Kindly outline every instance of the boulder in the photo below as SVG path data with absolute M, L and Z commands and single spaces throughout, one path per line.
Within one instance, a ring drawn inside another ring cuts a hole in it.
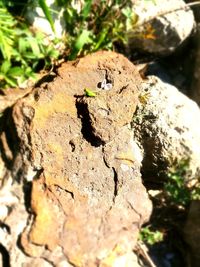
M 192 10 L 188 8 L 184 9 L 185 3 L 183 0 L 164 0 L 162 1 L 138 1 L 134 2 L 133 7 L 133 12 L 138 15 L 138 21 L 134 28 L 130 31 L 129 36 L 129 46 L 130 52 L 136 48 L 143 52 L 154 53 L 158 55 L 169 55 L 178 47 L 184 42 L 191 33 L 195 24 L 194 16 Z
M 58 76 L 48 77 L 48 82 L 44 82 L 16 102 L 10 109 L 8 115 L 8 123 L 4 130 L 5 139 L 1 139 L 4 147 L 8 146 L 12 154 L 10 168 L 7 172 L 13 181 L 6 193 L 13 192 L 14 186 L 18 185 L 17 204 L 12 203 L 12 209 L 8 203 L 9 216 L 4 216 L 4 226 L 11 230 L 1 241 L 3 247 L 9 252 L 11 266 L 44 266 L 48 266 L 48 262 L 54 266 L 99 266 L 103 267 L 116 266 L 135 266 L 135 258 L 132 251 L 136 243 L 141 225 L 149 219 L 152 207 L 145 188 L 142 183 L 140 171 L 142 156 L 141 152 L 133 137 L 133 131 L 130 126 L 133 114 L 136 109 L 141 88 L 141 79 L 135 66 L 121 55 L 111 52 L 99 52 L 71 62 L 65 63 L 58 70 Z M 16 209 L 21 207 L 24 212 L 17 214 Z M 16 234 L 16 238 L 12 239 L 12 230 Z M 89 97 L 88 89 L 93 96 Z M 7 154 L 2 150 L 5 159 Z M 13 217 L 18 219 L 13 223 Z M 5 175 L 4 180 L 9 179 Z
M 149 76 L 147 81 L 143 85 L 143 91 L 140 96 L 140 104 L 136 113 L 133 119 L 133 123 L 134 135 L 143 150 L 144 156 L 142 167 L 143 178 L 149 180 L 160 182 L 166 178 L 170 168 L 183 161 L 188 161 L 186 179 L 194 178 L 199 176 L 200 148 L 200 135 L 199 131 L 200 117 L 200 110 L 196 103 L 177 90 L 177 88 L 167 83 L 162 82 L 161 80 L 153 76 Z

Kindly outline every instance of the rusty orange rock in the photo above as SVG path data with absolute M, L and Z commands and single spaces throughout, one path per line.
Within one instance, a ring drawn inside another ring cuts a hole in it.
M 44 258 L 55 253 L 59 247 L 62 251 L 60 259 L 79 267 L 112 266 L 118 257 L 126 258 L 126 254 L 132 251 L 136 242 L 140 226 L 149 218 L 151 211 L 151 204 L 141 181 L 140 168 L 140 162 L 136 156 L 135 146 L 133 146 L 133 133 L 128 125 L 131 121 L 138 102 L 138 97 L 140 92 L 141 80 L 136 68 L 124 56 L 111 52 L 99 52 L 73 62 L 64 63 L 58 71 L 59 75 L 50 82 L 32 90 L 29 94 L 18 101 L 13 108 L 12 116 L 18 138 L 20 140 L 19 155 L 21 162 L 18 167 L 24 179 L 32 180 L 31 208 L 33 223 L 27 223 L 27 228 L 22 236 L 24 241 L 22 245 L 25 252 L 35 257 L 36 252 L 33 247 L 40 247 L 44 250 L 38 252 Z M 97 92 L 95 97 L 87 97 L 84 92 L 85 87 Z M 59 262 L 58 257 L 51 256 L 51 261 L 56 267 Z M 105 84 L 110 85 L 105 90 Z

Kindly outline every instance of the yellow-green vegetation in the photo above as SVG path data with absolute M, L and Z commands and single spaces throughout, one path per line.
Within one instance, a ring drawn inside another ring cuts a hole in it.
M 192 199 L 193 200 L 200 199 L 200 182 L 199 177 L 190 178 L 186 178 L 189 171 L 189 159 L 186 159 L 181 161 L 172 168 L 171 169 L 168 174 L 168 179 L 164 186 L 164 191 L 166 195 L 168 200 L 173 204 L 176 205 L 180 205 L 184 207 L 189 205 Z
M 89 0 L 81 1 L 77 1 L 72 6 L 72 1 L 58 0 L 54 1 L 58 10 L 63 10 L 63 16 L 66 27 L 66 34 L 65 38 L 66 42 L 66 48 L 69 50 L 68 59 L 73 59 L 80 55 L 84 55 L 89 52 L 93 52 L 102 49 L 113 49 L 116 42 L 121 43 L 125 43 L 127 40 L 126 32 L 131 28 L 135 22 L 135 15 L 131 8 L 132 2 L 129 0 L 112 0 L 108 1 L 104 0 L 96 1 Z M 45 0 L 40 0 L 39 3 L 45 15 L 53 29 L 54 29 L 53 25 L 52 12 L 48 7 Z
M 180 161 L 175 163 L 174 163 L 169 172 L 167 176 L 167 180 L 164 184 L 163 190 L 160 190 L 160 194 L 153 199 L 153 203 L 155 204 L 154 209 L 158 208 L 158 211 L 154 213 L 151 223 L 152 224 L 148 226 L 142 227 L 140 232 L 139 239 L 140 240 L 149 245 L 154 245 L 155 243 L 163 241 L 167 237 L 167 233 L 173 230 L 175 225 L 179 225 L 180 223 L 179 219 L 185 217 L 183 217 L 192 200 L 200 199 L 200 181 L 198 176 L 191 178 L 190 165 L 190 159 L 184 159 Z M 159 229 L 162 228 L 166 235 L 165 237 Z M 169 217 L 169 212 L 171 209 L 171 217 Z M 162 217 L 159 216 L 162 211 Z
M 163 237 L 163 233 L 157 230 L 150 230 L 150 228 L 148 227 L 143 227 L 140 231 L 139 235 L 139 239 L 144 242 L 148 244 L 149 245 L 154 245 L 156 243 L 163 241 L 164 235 Z
M 74 1 L 58 0 L 54 0 L 50 6 L 48 0 L 24 0 L 20 1 L 8 0 L 0 0 L 0 84 L 1 88 L 22 86 L 25 80 L 31 78 L 36 79 L 35 73 L 44 69 L 50 69 L 59 58 L 72 60 L 76 58 L 101 49 L 108 50 L 114 50 L 119 47 L 123 51 L 124 46 L 127 42 L 129 33 L 134 29 L 137 32 L 138 15 L 134 12 L 134 5 L 132 0 L 101 0 L 97 1 L 87 0 Z M 59 39 L 50 40 L 40 32 L 32 30 L 24 16 L 25 12 L 28 8 L 33 11 L 35 7 L 40 7 L 44 14 L 45 18 L 49 23 L 53 32 L 56 34 L 55 20 L 54 15 L 59 14 L 60 21 L 63 21 L 63 36 Z M 151 38 L 152 34 L 152 28 L 145 33 L 141 33 L 144 38 Z M 142 0 L 145 1 L 150 1 L 156 4 L 155 0 Z M 63 49 L 58 49 L 58 42 Z
M 21 86 L 26 79 L 31 78 L 35 79 L 35 74 L 40 66 L 39 66 L 42 62 L 43 67 L 48 67 L 52 64 L 53 60 L 58 59 L 58 51 L 54 48 L 53 44 L 48 44 L 48 45 L 44 43 L 44 34 L 37 32 L 32 32 L 24 21 L 20 21 L 13 17 L 2 0 L 0 0 L 0 88 Z
M 48 6 L 46 0 L 31 0 L 29 1 L 23 0 L 21 4 L 17 1 L 11 0 L 10 1 L 0 0 L 0 84 L 1 88 L 22 86 L 25 80 L 31 78 L 36 78 L 35 73 L 43 69 L 50 68 L 55 61 L 60 57 L 65 59 L 72 60 L 79 56 L 102 49 L 109 50 L 115 48 L 115 45 L 122 46 L 127 42 L 127 32 L 134 26 L 137 21 L 137 16 L 132 10 L 132 0 L 116 0 L 104 1 L 106 0 L 94 1 L 90 0 L 78 1 L 54 0 L 53 6 L 57 9 L 54 10 Z M 64 21 L 65 27 L 63 30 L 65 33 L 62 39 L 51 41 L 40 32 L 33 31 L 28 24 L 23 16 L 24 12 L 28 6 L 32 7 L 37 6 L 42 9 L 46 19 L 50 24 L 53 31 L 55 32 L 55 28 L 53 15 L 56 11 L 63 15 L 60 19 Z M 62 42 L 64 47 L 63 52 L 59 52 L 56 46 L 57 42 Z M 17 14 L 17 16 L 12 15 Z
M 139 96 L 139 100 L 141 104 L 145 106 L 147 103 L 150 96 L 150 92 L 144 92 L 146 93 L 141 93 Z

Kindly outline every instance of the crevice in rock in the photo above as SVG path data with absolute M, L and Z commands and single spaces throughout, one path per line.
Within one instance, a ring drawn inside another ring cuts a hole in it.
M 105 160 L 105 156 L 103 156 L 103 160 L 106 167 L 109 168 L 110 168 L 110 167 L 106 159 Z M 104 153 L 104 151 L 101 152 Z
M 121 94 L 124 90 L 128 88 L 129 84 L 127 84 L 121 88 L 118 93 Z
M 119 180 L 118 182 L 118 176 L 116 171 L 114 167 L 112 167 L 114 175 L 114 191 L 113 202 L 115 202 L 115 199 L 118 194 L 118 184 Z
M 38 81 L 37 82 L 34 87 L 41 87 L 45 82 L 46 84 L 46 85 L 54 80 L 56 76 L 56 73 L 48 73 L 45 75 Z
M 77 265 L 73 263 L 67 255 L 65 255 L 67 259 L 68 263 L 69 261 L 70 266 L 74 267 L 78 266 Z
M 1 228 L 9 234 L 11 234 L 11 230 L 9 226 L 6 224 L 2 222 L 0 222 L 0 228 Z
M 28 182 L 24 183 L 23 187 L 24 197 L 24 201 L 25 207 L 27 212 L 30 212 L 31 202 L 31 196 L 32 186 L 32 182 Z
M 87 103 L 82 102 L 80 99 L 77 99 L 76 104 L 77 111 L 78 115 L 78 119 L 79 117 L 81 119 L 82 127 L 81 131 L 83 136 L 85 140 L 91 144 L 93 146 L 98 147 L 105 144 L 106 143 L 99 138 L 99 137 L 94 134 L 94 130 L 92 126 L 91 121 L 90 115 L 88 110 L 88 106 Z
M 17 132 L 15 123 L 12 116 L 13 108 L 14 107 L 10 107 L 5 110 L 3 115 L 0 119 L 0 146 L 1 156 L 5 164 L 6 168 L 12 172 L 12 175 L 17 182 L 21 182 L 21 177 L 24 177 L 26 168 L 24 167 L 25 161 L 24 163 L 23 159 L 30 160 L 30 149 L 24 149 L 23 145 L 20 140 Z M 24 116 L 24 132 L 27 133 L 27 140 L 28 146 L 31 146 L 31 141 L 29 131 L 31 120 L 28 116 Z
M 49 263 L 47 264 L 53 267 L 55 267 L 56 266 L 53 261 L 54 260 L 51 260 L 47 257 L 43 256 L 45 257 L 41 257 L 41 259 L 42 259 L 46 262 L 44 263 Z
M 12 107 L 11 109 L 10 107 L 5 110 L 3 115 L 0 119 L 0 126 L 1 124 L 0 133 L 1 136 L 0 141 L 0 146 L 1 156 L 5 164 L 7 169 L 11 170 L 13 167 L 13 161 L 16 157 L 19 151 L 19 139 L 17 135 L 16 129 L 13 122 L 11 112 L 12 114 Z
M 41 175 L 44 171 L 43 167 L 41 167 L 41 169 L 32 168 L 34 169 L 32 170 L 36 172 L 35 173 L 32 178 L 31 181 L 33 180 L 37 180 L 40 179 Z M 29 179 L 28 181 L 30 181 Z
M 64 191 L 66 193 L 70 194 L 72 199 L 74 199 L 74 193 L 73 192 L 63 188 L 58 185 L 54 185 L 57 191 Z
M 11 266 L 10 261 L 10 257 L 9 253 L 5 247 L 1 244 L 0 245 L 0 251 L 2 258 L 2 267 L 9 267 Z

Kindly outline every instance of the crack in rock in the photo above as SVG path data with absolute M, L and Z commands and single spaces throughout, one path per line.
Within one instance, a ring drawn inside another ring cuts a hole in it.
M 112 167 L 112 168 L 114 175 L 114 190 L 113 203 L 115 203 L 115 199 L 118 194 L 118 183 L 119 185 L 118 175 L 114 167 Z
M 98 147 L 105 144 L 105 142 L 101 140 L 98 136 L 95 136 L 94 131 L 94 127 L 93 129 L 92 124 L 89 111 L 88 108 L 88 104 L 80 100 L 77 100 L 76 102 L 76 106 L 78 115 L 78 119 L 79 117 L 81 119 L 82 127 L 81 131 L 83 136 L 87 142 L 88 141 L 92 146 Z
M 8 267 L 12 266 L 10 264 L 10 256 L 8 251 L 1 243 L 0 245 L 0 252 L 2 259 L 2 267 Z

